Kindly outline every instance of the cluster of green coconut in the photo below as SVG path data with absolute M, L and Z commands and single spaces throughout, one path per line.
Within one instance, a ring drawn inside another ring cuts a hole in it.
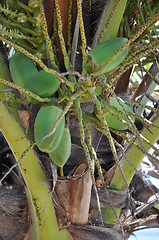
M 35 141 L 39 149 L 44 152 L 48 153 L 50 157 L 54 162 L 56 164 L 61 167 L 66 163 L 70 155 L 71 149 L 71 139 L 69 131 L 65 126 L 65 118 L 62 119 L 57 126 L 56 129 L 52 135 L 45 138 L 52 129 L 52 128 L 58 119 L 63 109 L 53 105 L 51 106 L 42 106 L 37 114 L 35 121 L 34 132 Z M 34 93 L 43 98 L 46 97 L 50 97 L 59 89 L 60 83 L 56 75 L 48 73 L 44 70 L 38 70 L 33 61 L 21 53 L 17 53 L 13 55 L 10 61 L 10 70 L 14 83 L 22 88 L 30 91 Z M 95 73 L 102 72 L 102 74 L 108 73 L 116 68 L 126 57 L 128 53 L 128 47 L 115 56 L 116 52 L 121 49 L 128 39 L 125 38 L 115 38 L 106 41 L 102 43 L 98 44 L 92 49 L 88 52 L 88 72 L 90 75 Z M 127 128 L 127 124 L 130 124 L 130 118 L 128 116 L 125 112 L 132 113 L 132 110 L 122 99 L 118 98 L 110 97 L 108 103 L 109 111 L 104 112 L 105 118 L 109 127 L 119 130 L 123 130 Z M 100 119 L 100 116 L 95 112 L 97 118 Z M 131 117 L 131 120 L 134 121 L 134 117 Z M 122 123 L 123 120 L 126 124 Z
M 70 155 L 71 149 L 71 139 L 69 131 L 65 126 L 65 119 L 63 118 L 58 125 L 54 133 L 49 137 L 43 140 L 43 139 L 51 130 L 53 126 L 59 117 L 62 111 L 59 107 L 53 105 L 51 106 L 47 106 L 41 107 L 37 114 L 35 121 L 34 128 L 34 133 L 35 141 L 39 149 L 44 152 L 48 153 L 53 162 L 61 168 L 67 161 Z M 33 92 L 41 97 L 50 97 L 59 89 L 60 83 L 55 75 L 50 74 L 44 71 L 45 70 L 38 71 L 33 61 L 21 53 L 17 53 L 13 55 L 10 61 L 10 70 L 14 83 L 22 88 Z

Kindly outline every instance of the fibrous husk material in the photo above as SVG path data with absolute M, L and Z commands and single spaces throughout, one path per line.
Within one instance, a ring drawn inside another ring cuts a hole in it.
M 71 235 L 70 239 L 73 240 L 102 240 L 106 239 L 111 240 L 121 240 L 122 238 L 121 234 L 116 230 L 112 228 L 101 227 L 85 225 L 86 226 L 81 226 L 82 225 L 78 226 L 71 226 L 67 229 Z
M 88 165 L 85 161 L 78 166 L 73 169 L 73 170 L 68 176 L 64 177 L 59 177 L 56 183 L 55 189 L 55 193 L 57 197 L 56 202 L 58 198 L 58 204 L 64 209 L 65 215 L 67 219 L 67 223 L 76 224 L 86 224 L 88 221 L 88 215 L 90 203 L 92 184 L 90 173 L 88 167 Z
M 5 240 L 20 240 L 24 239 L 25 235 L 27 233 L 31 223 L 28 217 L 28 212 L 26 195 L 20 187 L 18 188 L 6 186 L 1 186 L 0 189 L 0 239 Z

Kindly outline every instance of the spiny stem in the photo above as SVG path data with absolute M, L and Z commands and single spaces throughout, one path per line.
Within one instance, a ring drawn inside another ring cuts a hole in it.
M 84 132 L 85 130 L 87 140 L 88 146 L 90 150 L 98 170 L 99 176 L 101 178 L 103 185 L 104 188 L 102 189 L 105 190 L 106 194 L 107 194 L 107 198 L 109 199 L 110 206 L 112 209 L 114 213 L 114 214 L 118 220 L 119 224 L 120 222 L 119 218 L 118 218 L 114 208 L 112 204 L 111 205 L 111 201 L 108 190 L 107 189 L 104 179 L 104 176 L 103 175 L 101 166 L 97 158 L 97 156 L 95 150 L 92 145 L 92 141 L 90 131 L 89 131 L 85 121 L 84 122 Z
M 69 3 L 68 18 L 68 42 L 67 40 L 68 46 L 68 55 L 70 58 L 71 54 L 71 45 L 72 33 L 71 29 L 72 31 L 71 27 L 72 29 L 72 12 L 73 0 L 70 0 Z
M 127 105 L 135 107 L 139 108 L 137 107 L 147 109 L 155 113 L 158 113 L 159 111 L 159 109 L 155 108 L 152 107 L 147 105 L 141 104 L 138 102 L 128 102 Z
M 54 41 L 57 35 L 57 19 L 56 14 L 57 16 L 56 12 L 56 8 L 54 9 L 53 20 L 53 27 L 52 25 L 53 29 L 52 39 L 51 39 L 54 44 Z
M 148 28 L 154 23 L 157 21 L 158 21 L 159 15 L 159 11 L 158 11 L 155 16 L 146 23 L 146 24 L 141 27 L 135 35 L 131 35 L 130 38 L 127 43 L 127 46 L 131 43 L 135 41 L 138 37 L 142 35 L 144 31 Z M 124 49 L 125 49 L 124 45 L 123 48 Z
M 125 158 L 127 161 L 128 163 L 129 161 L 129 164 L 133 167 L 136 172 L 138 171 L 134 165 L 133 163 L 132 165 L 132 163 L 127 157 L 125 153 L 125 151 L 124 147 L 120 144 L 114 139 L 114 141 L 115 145 L 119 147 L 121 149 L 122 153 L 122 154 Z M 128 185 L 127 184 L 127 189 L 129 189 Z
M 42 98 L 37 95 L 34 93 L 22 88 L 19 86 L 18 86 L 11 82 L 7 81 L 3 79 L 0 79 L 0 82 L 19 91 L 20 93 L 30 97 L 40 102 L 49 102 L 52 100 L 49 98 Z
M 144 124 L 148 129 L 150 126 L 154 126 L 157 130 L 159 127 L 159 126 L 156 126 L 151 122 L 145 118 L 136 113 L 133 113 L 132 112 L 128 113 L 129 115 L 134 117 L 135 118 L 139 120 L 143 123 L 144 123 Z M 117 115 L 113 113 L 110 113 L 115 117 L 119 120 L 119 121 L 123 123 L 123 125 L 127 126 L 129 130 L 130 130 L 128 126 L 131 126 L 126 124 L 128 123 L 126 123 L 126 122 L 121 119 L 123 118 L 119 118 L 118 114 Z M 118 110 L 118 109 L 113 107 L 117 113 L 121 114 L 123 114 L 123 111 L 122 110 Z
M 2 182 L 10 173 L 11 173 L 14 168 L 18 166 L 21 160 L 23 159 L 27 152 L 34 148 L 36 144 L 35 143 L 31 145 L 22 153 L 22 154 L 19 159 L 18 159 L 14 165 L 12 165 L 2 178 L 0 180 L 0 186 Z
M 159 100 L 158 100 L 154 98 L 150 95 L 147 93 L 145 95 L 151 102 L 156 103 L 158 104 L 159 102 Z
M 82 111 L 80 106 L 80 102 L 79 98 L 75 100 L 75 106 L 77 110 L 77 114 L 79 126 L 81 141 L 81 143 L 83 147 L 87 160 L 90 173 L 90 174 L 92 181 L 93 186 L 95 191 L 97 203 L 98 209 L 100 216 L 100 218 L 102 226 L 103 226 L 103 221 L 100 205 L 99 197 L 98 192 L 96 186 L 94 174 L 94 167 L 92 167 L 92 161 L 90 156 L 88 147 L 86 143 L 85 142 L 85 134 L 84 130 L 83 121 Z
M 130 60 L 134 58 L 138 53 L 141 53 L 141 51 L 145 51 L 150 48 L 149 45 L 150 44 L 145 43 L 147 44 L 141 45 L 140 46 L 140 42 L 135 49 L 135 51 L 133 48 L 133 52 L 127 56 L 127 58 L 123 61 L 122 65 L 124 66 L 125 62 L 127 64 Z
M 111 131 L 116 134 L 116 135 L 121 137 L 123 139 L 128 143 L 131 145 L 133 145 L 139 150 L 145 154 L 145 152 L 141 146 L 142 145 L 137 145 L 135 142 L 135 137 L 137 136 L 133 136 L 133 138 L 126 137 L 125 134 L 120 131 L 120 132 L 113 129 Z M 144 142 L 150 146 L 156 153 L 159 153 L 159 150 L 153 145 L 145 138 L 141 135 L 140 135 L 143 141 Z M 102 132 L 102 130 L 104 135 L 104 132 L 101 128 L 97 128 L 100 129 L 98 130 Z M 156 158 L 151 155 L 151 158 L 154 158 L 156 161 Z M 150 156 L 150 154 L 148 153 L 146 154 Z
M 100 68 L 99 69 L 97 72 L 99 74 L 103 72 L 103 68 L 104 70 L 116 57 L 120 54 L 133 42 L 141 35 L 142 35 L 142 33 L 156 21 L 157 21 L 159 16 L 159 12 L 158 12 L 155 17 L 148 21 L 135 35 L 132 35 L 128 41 L 113 55 L 105 65 Z M 150 49 L 150 53 L 152 50 L 153 49 Z M 142 57 L 141 55 L 140 59 Z M 144 56 L 147 54 L 143 55 Z M 130 69 L 130 64 L 129 67 Z
M 102 39 L 104 34 L 105 30 L 109 28 L 110 25 L 112 20 L 113 20 L 113 16 L 115 15 L 117 10 L 118 10 L 118 7 L 120 3 L 120 0 L 118 0 L 113 9 L 108 19 L 104 29 L 103 30 L 100 34 L 99 38 L 99 42 L 101 42 Z
M 57 17 L 58 29 L 58 34 L 61 46 L 62 53 L 64 57 L 64 63 L 67 71 L 71 70 L 70 69 L 70 66 L 69 59 L 66 49 L 64 37 L 62 31 L 62 27 L 63 29 L 62 25 L 61 12 L 60 13 L 59 1 L 57 0 L 55 0 L 56 13 Z
M 146 156 L 147 154 L 147 152 L 144 146 L 143 141 L 143 137 L 142 139 L 141 135 L 135 125 L 131 118 L 130 118 L 128 114 L 120 102 L 118 98 L 114 92 L 114 91 L 110 89 L 110 90 L 112 94 L 116 99 L 119 105 L 122 109 L 126 116 L 129 120 L 131 124 L 132 125 L 127 128 L 132 129 L 132 131 L 135 135 L 140 143 L 142 148 L 145 153 Z M 148 144 L 151 144 L 147 142 L 148 145 L 151 146 Z
M 88 128 L 86 121 L 83 121 L 84 130 L 86 135 L 87 141 L 88 146 L 91 153 L 93 157 L 93 158 L 95 161 L 96 167 L 97 165 L 99 175 L 102 180 L 103 184 L 104 183 L 104 179 L 101 166 L 97 157 L 96 151 L 95 150 L 93 146 L 92 145 L 92 139 L 90 131 Z
M 131 125 L 134 124 L 128 113 L 123 106 L 116 95 L 114 93 L 112 89 L 111 91 L 109 87 L 109 93 L 110 91 L 112 95 L 115 96 L 116 99 L 119 105 L 122 109 L 123 110 L 118 110 L 118 108 L 111 106 L 108 107 L 105 103 L 106 102 L 103 102 L 103 106 L 104 110 L 106 110 L 108 112 L 115 118 L 122 123 L 122 125 L 126 126 L 127 129 L 130 129 L 130 123 Z M 127 121 L 123 119 L 122 116 L 119 115 L 119 113 L 123 115 L 123 111 L 125 115 L 129 121 L 129 123 L 125 122 Z M 99 116 L 103 124 L 103 126 L 105 126 L 103 120 L 102 121 L 100 112 L 97 111 L 97 113 Z M 115 112 L 112 111 L 112 109 L 115 109 Z M 133 115 L 132 113 L 131 115 Z
M 152 46 L 149 45 L 145 51 L 139 52 L 141 53 L 135 55 L 132 59 L 129 60 L 131 61 L 127 61 L 127 57 L 125 60 L 122 64 L 120 64 L 118 68 L 116 70 L 120 68 L 119 72 L 114 76 L 116 77 L 112 77 L 109 83 L 112 84 L 114 84 L 112 83 L 116 80 L 124 73 L 129 69 L 130 69 L 131 66 L 137 62 L 142 58 L 144 57 L 155 50 L 159 47 L 159 43 L 154 46 L 150 45 Z M 106 76 L 109 76 L 113 73 L 111 73 Z M 129 59 L 129 56 L 128 57 Z
M 83 59 L 82 68 L 83 66 L 82 74 L 85 75 L 86 73 L 86 64 L 87 60 L 86 47 L 86 39 L 84 27 L 82 12 L 82 5 L 81 0 L 77 0 L 77 7 L 78 13 L 79 23 L 81 36 L 82 44 L 82 53 Z
M 135 127 L 135 125 L 131 118 L 130 118 L 129 114 L 125 109 L 124 107 L 119 100 L 119 99 L 111 88 L 109 90 L 111 93 L 114 98 L 115 96 L 115 98 L 117 101 L 122 110 L 127 118 L 128 119 L 130 124 L 129 123 L 128 126 L 131 124 L 132 127 Z M 117 114 L 116 118 L 119 120 L 120 120 L 120 118 Z M 119 112 L 121 111 L 117 111 L 119 110 L 117 109 L 116 108 L 117 112 Z M 126 122 L 123 122 L 126 126 L 127 124 L 124 123 Z
M 52 69 L 50 69 L 44 64 L 42 60 L 37 57 L 26 50 L 18 45 L 14 43 L 13 43 L 9 40 L 2 36 L 0 36 L 0 40 L 5 42 L 7 44 L 12 47 L 16 50 L 24 54 L 29 58 L 33 60 L 35 62 L 43 69 L 47 72 L 51 74 L 59 75 L 61 78 L 61 75 L 59 73 Z
M 158 86 L 159 84 L 159 72 L 154 76 L 144 67 L 142 65 L 142 69 L 144 69 L 144 70 L 152 81 L 154 81 Z M 156 60 L 156 64 L 159 64 L 157 62 L 157 58 Z M 155 100 L 156 99 L 152 100 L 155 101 Z M 147 93 L 146 92 L 146 94 L 147 94 Z M 152 97 L 152 96 L 151 95 L 151 97 Z
M 99 113 L 101 117 L 102 121 L 103 125 L 104 123 L 104 127 L 106 135 L 106 136 L 108 139 L 112 153 L 114 157 L 114 159 L 120 171 L 120 173 L 124 180 L 124 181 L 126 185 L 126 181 L 121 168 L 120 165 L 119 161 L 115 147 L 112 136 L 111 135 L 108 125 L 106 121 L 102 110 L 100 101 L 98 99 L 95 94 L 92 90 L 93 89 L 90 89 L 88 90 L 91 96 L 94 100 L 97 108 L 97 110 Z
M 123 139 L 128 143 L 130 144 L 128 145 L 132 145 L 134 146 L 139 150 L 145 154 L 145 152 L 141 146 L 136 144 L 135 141 L 135 137 L 137 136 L 135 136 L 132 138 L 125 137 L 127 136 L 123 133 L 121 132 L 123 131 L 118 131 L 114 129 L 111 129 L 112 132 L 116 134 L 116 135 L 121 137 Z M 96 129 L 106 136 L 107 136 L 106 130 L 99 126 L 99 123 L 98 125 L 94 123 L 93 123 Z M 151 159 L 158 162 L 159 160 L 155 157 L 154 156 L 149 154 L 148 152 L 147 155 L 147 156 L 151 157 Z M 158 152 L 158 150 L 155 146 L 151 145 L 151 148 L 155 150 L 154 151 Z M 143 137 L 143 141 L 145 140 Z M 113 140 L 114 142 L 114 139 Z
M 57 69 L 57 66 L 55 62 L 55 58 L 53 52 L 51 40 L 49 36 L 47 28 L 47 24 L 45 16 L 44 8 L 43 7 L 42 0 L 38 0 L 38 2 L 40 10 L 40 15 L 41 19 L 39 19 L 43 22 L 41 24 L 42 26 L 44 35 L 47 43 L 48 49 L 50 56 L 50 58 L 53 69 Z
M 64 74 L 59 73 L 56 71 L 47 67 L 43 62 L 43 61 L 26 50 L 18 45 L 14 43 L 13 43 L 5 38 L 1 36 L 0 35 L 0 40 L 5 42 L 5 43 L 10 45 L 11 46 L 16 50 L 24 54 L 31 59 L 37 63 L 42 69 L 51 74 L 56 75 L 58 79 L 61 83 L 65 83 L 66 85 L 72 89 L 73 89 L 73 83 L 69 82 L 63 75 Z

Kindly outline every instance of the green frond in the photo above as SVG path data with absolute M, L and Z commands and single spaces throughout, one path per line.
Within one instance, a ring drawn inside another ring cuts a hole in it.
M 3 7 L 0 3 L 0 13 L 3 13 L 11 19 L 17 18 L 17 11 L 12 11 L 11 8 L 10 10 L 8 6 L 3 5 Z
M 18 30 L 20 29 L 10 29 L 8 30 L 3 28 L 1 29 L 0 30 L 0 34 L 5 36 L 6 37 L 10 38 L 13 37 L 11 38 L 22 39 L 28 39 L 26 40 L 31 39 L 30 37 L 26 36 L 22 33 Z

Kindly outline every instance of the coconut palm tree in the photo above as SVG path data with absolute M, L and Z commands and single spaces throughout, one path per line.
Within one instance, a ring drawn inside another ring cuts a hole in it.
M 159 5 L 157 1 L 117 0 L 112 1 L 90 0 L 63 1 L 57 0 L 44 1 L 40 0 L 19 1 L 7 0 L 0 3 L 0 39 L 1 43 L 0 74 L 0 128 L 16 160 L 12 168 L 19 166 L 19 175 L 23 177 L 23 182 L 30 209 L 32 224 L 29 239 L 122 239 L 120 234 L 128 222 L 127 218 L 131 204 L 130 184 L 140 164 L 145 156 L 152 160 L 157 161 L 156 157 L 149 154 L 150 148 L 158 153 L 155 143 L 159 137 L 158 128 L 158 103 L 156 99 L 158 95 L 158 57 Z M 158 191 L 155 187 L 149 186 L 143 190 L 148 194 L 147 199 Z M 10 170 L 0 181 L 3 182 Z

